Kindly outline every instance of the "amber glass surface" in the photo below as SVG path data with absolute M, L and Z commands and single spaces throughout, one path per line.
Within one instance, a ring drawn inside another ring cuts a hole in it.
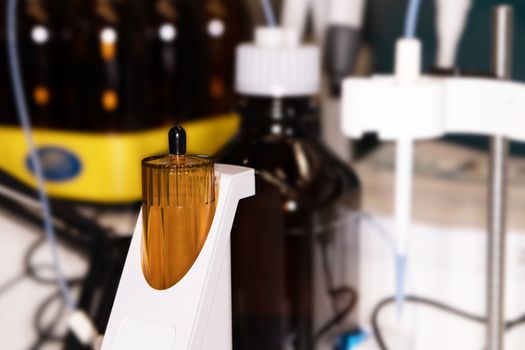
M 59 72 L 63 64 L 61 50 L 59 29 L 60 25 L 60 16 L 59 1 L 53 0 L 28 0 L 19 6 L 19 23 L 18 42 L 20 53 L 20 62 L 22 70 L 26 95 L 33 126 L 44 128 L 56 127 L 60 116 L 60 93 L 62 81 Z M 2 102 L 6 104 L 0 108 L 7 116 L 12 118 L 16 121 L 16 114 L 12 108 L 13 104 L 13 97 L 9 80 L 3 80 L 9 77 L 7 73 L 7 56 L 4 45 L 0 50 L 3 57 L 0 61 L 3 72 L 0 76 L 2 80 Z
M 220 162 L 254 167 L 256 174 L 256 196 L 240 201 L 231 234 L 232 246 L 233 346 L 234 350 L 301 350 L 322 349 L 321 342 L 328 336 L 352 327 L 352 316 L 348 310 L 351 289 L 356 289 L 355 251 L 358 246 L 356 228 L 352 220 L 360 204 L 359 182 L 355 173 L 324 146 L 319 137 L 318 108 L 315 100 L 307 97 L 278 99 L 249 97 L 240 101 L 239 109 L 243 119 L 240 134 L 218 157 Z
M 229 112 L 233 108 L 235 101 L 233 85 L 234 81 L 235 51 L 238 44 L 250 40 L 251 25 L 244 1 L 238 0 L 183 0 L 182 2 L 188 9 L 193 21 L 193 35 L 191 45 L 188 49 L 187 55 L 191 55 L 192 63 L 190 67 L 191 78 L 186 81 L 185 89 L 190 91 L 190 97 L 192 101 L 191 112 L 193 118 L 197 118 Z
M 181 280 L 191 267 L 199 254 L 206 240 L 215 212 L 215 187 L 213 162 L 208 158 L 184 155 L 168 155 L 143 159 L 142 168 L 143 194 L 142 204 L 143 222 L 142 253 L 142 266 L 144 275 L 151 287 L 161 290 L 169 288 Z
M 152 107 L 155 102 L 151 96 L 152 86 L 149 57 L 150 49 L 144 35 L 146 28 L 146 13 L 143 1 L 127 0 L 73 0 L 59 2 L 64 13 L 61 38 L 63 49 L 64 63 L 58 72 L 63 75 L 64 82 L 63 93 L 63 106 L 64 118 L 60 124 L 60 128 L 88 131 L 134 131 L 156 126 Z

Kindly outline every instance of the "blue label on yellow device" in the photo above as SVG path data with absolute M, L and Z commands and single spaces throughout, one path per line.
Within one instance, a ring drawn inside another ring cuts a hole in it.
M 59 182 L 71 180 L 80 174 L 82 166 L 80 159 L 73 153 L 63 148 L 50 146 L 42 147 L 37 150 L 39 158 L 41 162 L 44 176 L 47 181 Z M 26 159 L 26 163 L 31 172 L 34 173 L 34 166 L 29 154 Z
M 143 131 L 114 133 L 102 132 L 89 132 L 37 129 L 33 130 L 34 139 L 39 148 L 39 154 L 43 159 L 43 166 L 46 179 L 46 189 L 51 197 L 85 202 L 102 203 L 131 203 L 141 200 L 141 159 L 154 155 L 166 153 L 168 149 L 167 134 L 170 127 L 166 126 Z M 183 125 L 189 136 L 188 153 L 205 154 L 214 154 L 235 134 L 239 124 L 239 116 L 235 114 L 227 114 L 218 116 L 189 122 Z M 0 169 L 24 183 L 34 187 L 35 179 L 28 155 L 28 150 L 22 129 L 16 127 L 0 125 Z

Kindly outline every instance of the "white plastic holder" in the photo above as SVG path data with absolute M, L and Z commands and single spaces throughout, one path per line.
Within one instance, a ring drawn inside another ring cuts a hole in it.
M 415 44 L 405 41 L 396 54 L 402 59 L 396 64 L 396 76 L 375 76 L 371 78 L 349 78 L 343 83 L 342 124 L 343 133 L 350 138 L 358 138 L 367 133 L 376 133 L 380 139 L 397 142 L 396 160 L 395 209 L 396 233 L 396 302 L 400 318 L 404 296 L 404 283 L 406 272 L 406 259 L 409 240 L 411 209 L 413 161 L 413 142 L 417 140 L 438 138 L 446 134 L 462 133 L 495 136 L 502 136 L 515 141 L 525 141 L 525 84 L 501 80 L 482 78 L 448 78 L 417 75 L 415 64 L 405 64 L 411 61 L 417 63 Z M 407 58 L 403 57 L 408 52 Z
M 396 141 L 401 151 L 397 151 L 396 178 L 396 201 L 395 205 L 398 234 L 398 252 L 405 253 L 411 201 L 409 187 L 411 183 L 412 163 L 408 158 L 412 157 L 411 141 L 437 138 L 447 134 L 478 134 L 492 136 L 501 136 L 517 141 L 525 142 L 525 84 L 501 80 L 482 78 L 450 78 L 422 76 L 411 81 L 400 81 L 399 76 L 375 76 L 371 78 L 349 78 L 343 83 L 342 124 L 343 133 L 350 138 L 359 138 L 366 133 L 376 133 L 380 139 L 387 141 Z
M 411 201 L 412 151 L 412 141 L 437 138 L 447 134 L 478 134 L 492 136 L 502 136 L 517 141 L 525 141 L 525 84 L 501 80 L 482 78 L 448 78 L 424 76 L 403 82 L 398 76 L 375 76 L 371 78 L 349 78 L 343 83 L 342 124 L 343 133 L 350 138 L 358 138 L 367 133 L 377 133 L 379 138 L 386 141 L 396 141 L 399 148 L 396 154 L 396 192 L 395 201 L 398 253 L 405 254 L 407 242 Z
M 348 137 L 357 138 L 368 132 L 377 133 L 380 139 L 388 141 L 395 141 L 405 137 L 416 140 L 437 138 L 447 134 L 461 133 L 466 134 L 499 135 L 517 141 L 525 141 L 525 84 L 501 80 L 482 78 L 448 78 L 424 76 L 411 83 L 401 83 L 393 76 L 375 76 L 371 78 L 349 78 L 343 83 L 342 126 L 343 131 Z
M 166 290 L 156 290 L 150 287 L 143 274 L 141 265 L 142 215 L 140 215 L 134 232 L 102 346 L 102 350 L 142 350 L 146 349 L 165 350 L 198 350 L 202 349 L 231 350 L 232 346 L 231 307 L 231 280 L 230 233 L 237 206 L 239 200 L 255 194 L 255 185 L 254 170 L 242 167 L 216 164 L 215 169 L 219 187 L 218 200 L 215 215 L 205 243 L 198 257 L 188 272 L 177 284 Z

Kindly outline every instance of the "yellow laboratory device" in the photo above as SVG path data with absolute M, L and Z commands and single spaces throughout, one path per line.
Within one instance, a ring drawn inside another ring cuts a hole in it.
M 38 147 L 38 152 L 44 169 L 47 190 L 52 197 L 69 200 L 107 204 L 129 203 L 140 200 L 140 161 L 149 155 L 165 153 L 168 148 L 165 136 L 168 128 L 163 127 L 147 131 L 111 133 L 97 132 L 83 132 L 35 129 L 34 137 Z M 187 147 L 192 153 L 203 154 L 214 154 L 235 134 L 240 120 L 235 113 L 194 121 L 184 124 L 191 141 Z M 0 170 L 6 173 L 24 184 L 34 187 L 34 177 L 22 131 L 19 127 L 0 126 Z

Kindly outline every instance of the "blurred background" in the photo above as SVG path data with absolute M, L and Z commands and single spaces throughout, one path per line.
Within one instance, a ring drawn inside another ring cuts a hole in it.
M 105 331 L 141 202 L 141 159 L 167 152 L 166 131 L 176 123 L 182 123 L 188 132 L 189 152 L 223 157 L 225 147 L 238 133 L 242 123 L 238 96 L 234 90 L 235 50 L 240 43 L 252 40 L 254 28 L 267 22 L 258 0 L 19 0 L 17 11 L 17 41 L 25 96 L 52 210 L 52 220 L 58 240 L 60 261 L 77 306 L 88 314 L 100 333 Z M 325 349 L 379 349 L 373 338 L 371 318 L 380 301 L 394 294 L 394 271 L 390 236 L 394 229 L 392 201 L 394 188 L 394 147 L 371 134 L 352 142 L 340 131 L 340 84 L 343 77 L 392 73 L 396 39 L 402 35 L 407 4 L 405 0 L 366 0 L 356 22 L 359 34 L 346 65 L 334 74 L 332 54 L 335 47 L 346 47 L 344 43 L 332 43 L 329 34 L 333 24 L 325 1 L 317 0 L 299 27 L 306 41 L 322 47 L 324 60 L 322 91 L 315 99 L 321 107 L 319 134 L 331 154 L 355 172 L 360 193 L 352 192 L 353 213 L 363 218 L 358 229 L 342 230 L 344 250 L 332 253 L 337 264 L 353 264 L 352 273 L 342 272 L 342 278 L 358 285 L 359 303 L 346 325 L 333 330 Z M 417 143 L 414 172 L 414 210 L 407 292 L 459 307 L 477 315 L 485 314 L 486 217 L 488 172 L 488 137 L 456 135 Z M 8 51 L 6 0 L 2 0 L 0 11 L 0 349 L 87 349 L 66 329 L 66 306 L 58 287 L 50 247 L 43 230 L 43 217 L 34 176 L 35 168 L 19 121 Z M 380 322 L 392 349 L 483 349 L 485 339 L 482 325 L 415 304 L 407 306 L 409 321 L 401 327 L 396 321 L 394 307 L 386 308 Z M 515 6 L 512 79 L 525 82 L 525 4 L 521 1 L 473 0 L 458 47 L 452 74 L 487 76 L 491 74 L 491 8 L 503 3 Z M 509 164 L 507 221 L 508 235 L 506 306 L 508 318 L 523 319 L 525 304 L 525 221 L 523 215 L 525 208 L 525 146 L 513 142 Z M 423 72 L 435 71 L 438 46 L 436 1 L 422 0 L 417 32 L 423 44 Z M 505 341 L 509 349 L 523 349 L 525 327 L 511 331 Z M 295 23 L 282 0 L 272 1 L 276 17 Z M 291 345 L 277 349 L 310 349 Z

